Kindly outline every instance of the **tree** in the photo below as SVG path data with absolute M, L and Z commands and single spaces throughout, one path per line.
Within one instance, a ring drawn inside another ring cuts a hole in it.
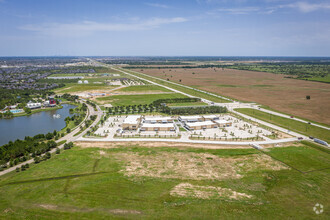
M 310 100 L 311 96 L 310 98 L 310 95 L 307 95 L 306 98 L 308 100 Z
M 60 154 L 60 149 L 58 147 L 56 150 L 56 154 Z
M 54 137 L 53 133 L 49 133 L 51 132 L 47 133 L 45 137 L 46 137 L 47 140 L 49 140 L 53 138 Z
M 31 112 L 32 112 L 30 108 L 24 107 L 23 110 L 24 110 L 26 114 L 31 114 Z
M 34 160 L 34 161 L 36 164 L 40 162 L 40 158 L 39 157 L 35 157 Z
M 67 133 L 70 133 L 71 131 L 70 127 L 69 129 L 68 127 L 66 130 Z

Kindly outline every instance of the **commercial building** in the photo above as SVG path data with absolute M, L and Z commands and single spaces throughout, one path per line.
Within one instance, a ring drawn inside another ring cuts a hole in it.
M 127 116 L 124 120 L 122 124 L 122 129 L 125 130 L 137 130 L 140 124 L 141 120 L 141 115 L 131 115 Z
M 158 123 L 173 123 L 174 121 L 175 120 L 171 117 L 145 117 L 143 121 L 145 123 L 153 124 Z
M 194 116 L 179 116 L 178 119 L 180 122 L 187 123 L 200 122 L 204 121 L 204 118 L 201 116 L 196 115 Z
M 232 122 L 229 122 L 225 120 L 215 120 L 214 122 L 220 127 L 228 127 L 232 125 Z
M 173 123 L 159 123 L 153 124 L 149 123 L 145 123 L 141 125 L 140 131 L 175 131 L 175 127 Z
M 34 103 L 31 101 L 27 103 L 26 107 L 32 109 L 41 108 L 41 103 Z
M 219 120 L 219 116 L 213 115 L 203 115 L 203 116 L 204 121 L 208 121 L 208 120 L 212 121 Z
M 185 127 L 190 130 L 200 130 L 204 129 L 217 128 L 218 126 L 217 124 L 212 121 L 203 121 L 201 122 L 196 122 L 188 123 L 190 122 L 185 123 Z

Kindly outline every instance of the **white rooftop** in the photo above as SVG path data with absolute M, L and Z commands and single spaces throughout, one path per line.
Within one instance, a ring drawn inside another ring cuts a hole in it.
M 213 122 L 220 124 L 230 123 L 228 121 L 224 120 L 216 120 Z
M 205 121 L 201 122 L 197 122 L 191 123 L 186 123 L 186 125 L 190 127 L 195 126 L 204 126 L 211 125 L 215 125 L 215 123 L 211 121 Z
M 180 116 L 180 118 L 184 120 L 191 119 L 199 119 L 203 117 L 198 115 L 194 115 L 192 116 Z
M 174 127 L 173 123 L 161 124 L 159 123 L 153 124 L 146 123 L 141 126 L 142 128 L 145 127 Z
M 218 118 L 218 116 L 214 115 L 203 115 L 204 118 L 210 118 L 208 119 Z
M 131 115 L 127 116 L 124 120 L 123 123 L 128 124 L 134 124 L 138 123 L 138 119 L 142 118 L 141 117 L 140 115 Z

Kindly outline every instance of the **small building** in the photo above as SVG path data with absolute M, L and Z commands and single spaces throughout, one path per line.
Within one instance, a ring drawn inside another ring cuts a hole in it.
M 41 103 L 34 103 L 31 101 L 28 103 L 27 103 L 26 107 L 32 109 L 41 108 Z
M 185 127 L 190 130 L 200 130 L 204 129 L 217 128 L 218 126 L 217 124 L 212 121 L 201 121 L 203 122 L 198 122 L 188 123 L 190 122 L 185 123 Z
M 204 121 L 208 121 L 211 120 L 212 121 L 219 120 L 219 116 L 213 115 L 203 115 L 203 117 Z
M 140 124 L 141 120 L 141 116 L 139 115 L 130 115 L 128 116 L 127 116 L 124 120 L 122 124 L 122 129 L 125 130 L 137 130 Z
M 88 80 L 84 80 L 83 82 L 84 84 L 88 84 L 89 83 Z
M 196 122 L 200 122 L 204 121 L 203 117 L 201 116 L 196 115 L 194 116 L 179 116 L 178 119 L 180 122 L 187 123 L 185 122 L 191 123 Z
M 152 124 L 159 123 L 173 123 L 174 121 L 174 119 L 170 117 L 145 117 L 143 122 L 146 123 Z
M 232 122 L 229 122 L 225 120 L 214 120 L 215 123 L 220 127 L 227 127 L 232 126 Z
M 159 123 L 153 124 L 149 123 L 145 123 L 141 125 L 140 131 L 175 131 L 175 127 L 173 123 Z

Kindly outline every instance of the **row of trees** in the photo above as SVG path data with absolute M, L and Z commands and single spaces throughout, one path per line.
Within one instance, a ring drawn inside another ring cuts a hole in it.
M 53 133 L 49 133 L 45 135 L 43 134 L 39 134 L 33 137 L 26 136 L 24 140 L 17 140 L 13 142 L 11 141 L 7 144 L 3 145 L 0 149 L 0 168 L 6 168 L 9 161 L 9 167 L 25 161 L 29 159 L 40 155 L 44 153 L 49 151 L 57 146 L 56 142 L 53 140 L 51 140 L 59 134 L 55 131 Z

